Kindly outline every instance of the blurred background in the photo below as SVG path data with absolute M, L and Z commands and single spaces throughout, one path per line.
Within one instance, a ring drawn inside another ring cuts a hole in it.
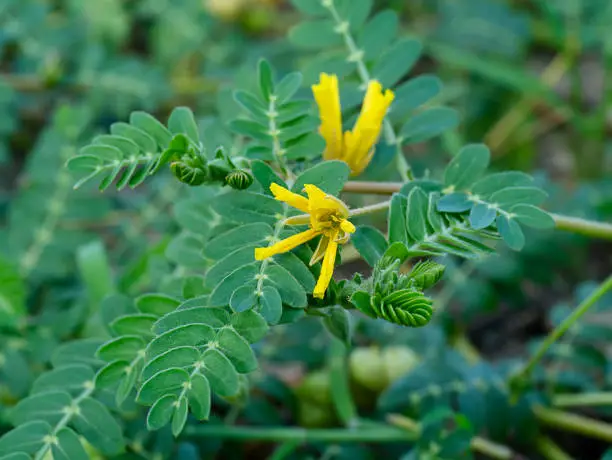
M 207 192 L 183 186 L 164 173 L 133 192 L 100 191 L 91 186 L 73 192 L 74 177 L 62 166 L 83 144 L 135 110 L 145 110 L 164 121 L 174 106 L 187 105 L 196 113 L 205 141 L 211 146 L 224 145 L 237 154 L 243 146 L 225 127 L 241 110 L 232 97 L 233 89 L 251 86 L 258 58 L 267 57 L 281 76 L 296 69 L 304 72 L 304 96 L 322 68 L 321 58 L 291 39 L 290 29 L 303 18 L 287 0 L 0 0 L 0 265 L 16 267 L 13 276 L 2 275 L 0 293 L 27 312 L 28 322 L 19 326 L 20 333 L 0 334 L 0 400 L 8 407 L 28 392 L 33 379 L 48 366 L 54 351 L 69 338 L 84 337 L 97 326 L 83 323 L 91 306 L 98 303 L 106 281 L 89 277 L 88 262 L 108 264 L 122 292 L 135 295 L 159 285 L 170 292 L 177 274 L 203 266 L 201 256 L 190 251 L 199 227 L 188 208 L 208 198 Z M 516 169 L 532 173 L 551 196 L 544 207 L 550 211 L 607 222 L 612 221 L 612 4 L 607 0 L 376 0 L 373 13 L 389 8 L 398 13 L 400 34 L 422 40 L 423 55 L 409 76 L 436 74 L 444 84 L 434 101 L 458 110 L 458 123 L 434 140 L 412 146 L 405 154 L 418 176 L 441 170 L 463 143 L 483 141 L 492 149 L 494 169 Z M 486 358 L 494 369 L 525 352 L 612 271 L 612 244 L 561 232 L 529 232 L 525 249 L 518 254 L 500 247 L 500 256 L 469 262 L 449 259 L 445 279 L 436 295 L 438 321 L 422 330 L 409 330 L 373 321 L 357 321 L 351 362 L 362 364 L 350 368 L 355 400 L 362 411 L 393 411 L 405 406 L 406 393 L 414 392 L 416 401 L 426 400 L 430 386 L 468 380 L 460 364 Z M 227 407 L 229 415 L 251 425 L 295 424 L 310 427 L 332 426 L 339 423 L 331 413 L 328 336 L 317 319 L 307 319 L 292 326 L 281 327 L 258 347 L 264 363 L 250 399 L 241 406 L 239 414 Z M 609 357 L 592 343 L 588 328 L 575 331 L 551 357 L 550 369 L 541 378 L 554 386 L 575 389 L 610 386 L 612 367 Z M 593 449 L 585 458 L 599 458 L 606 446 L 595 442 L 586 447 L 570 436 L 561 441 L 574 451 Z M 373 452 L 340 446 L 332 458 L 377 458 Z M 497 427 L 499 438 L 515 442 L 519 436 L 509 416 L 508 426 Z M 201 453 L 229 455 L 228 445 L 209 443 L 198 447 Z M 341 275 L 368 271 L 367 265 L 355 260 L 342 266 Z M 436 371 L 406 373 L 424 360 L 443 363 Z M 367 178 L 387 177 L 385 166 L 374 161 Z M 270 446 L 253 445 L 248 458 L 265 458 Z M 308 452 L 318 459 L 328 446 L 313 446 Z M 612 325 L 598 320 L 609 340 Z M 383 215 L 369 222 L 384 229 Z M 154 442 L 144 441 L 145 449 L 156 453 Z M 612 302 L 603 300 L 600 311 L 612 308 Z M 28 294 L 16 278 L 27 281 Z

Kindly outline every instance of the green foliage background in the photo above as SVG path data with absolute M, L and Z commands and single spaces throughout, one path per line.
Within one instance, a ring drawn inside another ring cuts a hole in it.
M 604 295 L 546 354 L 517 391 L 511 378 L 550 331 L 601 288 L 598 283 L 610 273 L 610 243 L 554 228 L 558 214 L 608 223 L 612 217 L 612 161 L 609 137 L 612 100 L 612 8 L 603 0 L 552 2 L 541 0 L 334 1 L 78 0 L 3 0 L 0 4 L 0 460 L 28 459 L 379 458 L 558 458 L 560 448 L 573 458 L 612 458 L 610 414 L 610 295 Z M 342 161 L 319 162 L 324 143 L 316 132 L 319 120 L 310 89 L 322 71 L 339 75 L 345 127 L 353 126 L 366 82 L 375 77 L 397 94 L 371 164 L 358 180 L 398 184 L 387 211 L 354 218 L 358 228 L 343 253 L 328 295 L 320 302 L 310 296 L 320 267 L 308 267 L 314 244 L 258 263 L 252 259 L 253 248 L 294 232 L 280 221 L 295 211 L 271 198 L 268 185 L 290 179 L 294 192 L 311 182 L 356 208 L 381 202 L 375 195 L 342 192 L 350 172 Z M 413 268 L 407 274 L 398 267 L 408 260 Z M 588 419 L 567 420 L 580 410 Z M 559 435 L 551 426 L 573 433 Z

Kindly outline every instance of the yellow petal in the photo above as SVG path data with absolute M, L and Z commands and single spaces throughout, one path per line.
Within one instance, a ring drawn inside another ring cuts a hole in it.
M 319 210 L 335 211 L 341 213 L 339 214 L 348 216 L 348 208 L 342 201 L 335 197 L 327 194 L 313 184 L 305 184 L 304 188 L 308 196 L 309 206 L 309 211 L 311 214 Z
M 268 247 L 255 249 L 255 260 L 262 260 L 281 253 L 287 252 L 315 237 L 320 233 L 312 229 L 310 229 L 280 241 Z
M 342 155 L 342 125 L 340 100 L 337 76 L 320 73 L 320 83 L 312 86 L 313 95 L 318 106 L 321 123 L 319 130 L 320 134 L 326 140 L 326 149 L 323 155 L 324 159 L 328 160 L 333 159 L 341 159 Z
M 352 174 L 356 175 L 362 172 L 368 166 L 373 154 L 373 148 L 377 141 L 381 131 L 384 118 L 394 98 L 394 94 L 391 90 L 387 90 L 383 93 L 381 84 L 377 81 L 373 80 L 369 84 L 359 117 L 351 133 L 345 133 L 343 141 L 344 145 L 344 158 L 351 168 Z
M 331 237 L 328 245 L 327 245 L 319 277 L 313 292 L 313 296 L 316 298 L 323 298 L 326 290 L 330 283 L 333 273 L 336 255 L 338 244 Z
M 308 199 L 307 199 L 301 195 L 294 193 L 283 187 L 273 182 L 270 186 L 271 191 L 277 200 L 282 201 L 299 210 L 307 213 L 309 212 Z
M 329 237 L 323 234 L 310 260 L 309 265 L 311 266 L 320 261 L 324 257 L 327 246 L 329 243 Z
M 305 225 L 309 223 L 310 221 L 310 215 L 306 214 L 302 214 L 304 215 L 299 215 L 290 217 L 286 219 L 285 218 L 284 225 Z

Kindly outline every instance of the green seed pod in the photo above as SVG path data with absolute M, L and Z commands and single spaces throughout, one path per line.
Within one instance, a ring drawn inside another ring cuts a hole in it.
M 206 172 L 201 165 L 194 164 L 195 162 L 190 159 L 185 160 L 181 159 L 182 160 L 171 162 L 170 168 L 174 176 L 178 178 L 182 182 L 192 186 L 202 185 L 207 180 L 207 176 Z
M 238 190 L 243 190 L 251 186 L 254 179 L 252 175 L 248 172 L 244 170 L 234 170 L 227 175 L 225 179 L 226 183 L 231 187 Z

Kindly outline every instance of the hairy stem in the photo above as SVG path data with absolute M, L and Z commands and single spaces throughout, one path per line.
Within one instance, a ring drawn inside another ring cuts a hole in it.
M 569 328 L 577 321 L 605 294 L 612 288 L 612 274 L 600 285 L 598 289 L 594 292 L 586 299 L 560 324 L 547 336 L 540 346 L 527 362 L 522 367 L 518 372 L 511 377 L 513 381 L 519 381 L 527 378 L 535 366 L 541 359 L 552 345 L 562 336 L 566 333 Z
M 345 20 L 341 18 L 334 4 L 334 0 L 321 0 L 322 5 L 328 8 L 333 19 L 336 24 L 336 31 L 342 35 L 347 49 L 349 53 L 347 60 L 356 64 L 357 72 L 363 84 L 366 85 L 370 82 L 371 76 L 365 64 L 363 56 L 363 51 L 359 49 L 350 31 L 350 24 Z M 396 162 L 398 171 L 402 180 L 407 181 L 412 178 L 411 168 L 404 157 L 401 145 L 401 141 L 396 134 L 389 120 L 385 118 L 383 124 L 383 130 L 387 143 L 396 147 Z
M 584 416 L 544 407 L 544 406 L 537 405 L 532 408 L 536 417 L 542 424 L 555 428 L 580 434 L 590 437 L 612 442 L 612 425 Z
M 570 394 L 558 394 L 553 397 L 552 401 L 552 405 L 559 408 L 564 407 L 589 406 L 612 406 L 612 392 L 594 392 L 592 393 Z
M 494 442 L 476 435 L 471 441 L 470 446 L 473 451 L 478 452 L 491 458 L 500 460 L 513 459 L 513 452 L 509 447 Z M 392 425 L 402 428 L 410 432 L 420 433 L 421 427 L 419 423 L 405 416 L 397 414 L 389 414 L 387 417 L 387 421 Z
M 551 214 L 555 222 L 557 229 L 593 238 L 608 239 L 612 240 L 612 224 L 600 222 L 557 214 Z M 355 181 L 349 181 L 344 185 L 343 192 L 352 193 L 387 195 L 399 192 L 404 183 L 398 182 L 377 182 Z M 380 207 L 376 207 L 372 212 L 384 209 L 380 203 Z

